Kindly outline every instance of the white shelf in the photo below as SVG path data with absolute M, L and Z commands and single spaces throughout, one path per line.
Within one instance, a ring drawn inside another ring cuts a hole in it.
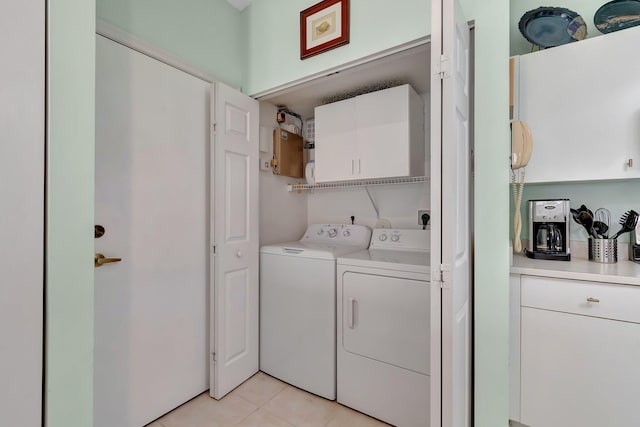
M 423 176 L 418 176 L 416 177 L 386 178 L 362 180 L 333 182 L 314 184 L 315 185 L 299 183 L 288 184 L 288 191 L 298 191 L 317 190 L 343 188 L 348 188 L 365 187 L 379 185 L 407 184 L 414 183 L 424 183 L 429 181 L 429 177 Z

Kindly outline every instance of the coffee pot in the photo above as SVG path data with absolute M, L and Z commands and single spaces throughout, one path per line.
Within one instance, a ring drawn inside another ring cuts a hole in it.
M 529 244 L 525 254 L 530 258 L 553 260 L 570 260 L 569 235 L 569 229 L 570 207 L 568 199 L 557 199 L 555 200 L 529 200 Z

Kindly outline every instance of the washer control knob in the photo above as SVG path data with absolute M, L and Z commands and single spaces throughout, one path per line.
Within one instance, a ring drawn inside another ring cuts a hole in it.
M 387 240 L 387 236 L 386 234 L 382 234 L 379 236 L 379 240 L 384 242 L 385 241 Z
M 400 238 L 400 236 L 398 235 L 392 235 L 391 237 L 391 241 L 394 242 L 398 242 Z
M 338 232 L 336 228 L 331 228 L 330 230 L 329 228 L 328 234 L 330 238 L 333 238 L 337 236 Z
M 348 230 L 344 230 L 343 232 L 343 236 L 345 237 L 349 237 L 351 234 L 352 233 Z
M 320 229 L 319 231 L 318 229 L 317 235 L 323 235 L 324 233 L 324 229 Z

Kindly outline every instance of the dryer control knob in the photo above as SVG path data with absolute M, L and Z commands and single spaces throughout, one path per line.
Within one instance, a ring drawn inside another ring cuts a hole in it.
M 328 234 L 331 239 L 332 238 L 336 237 L 338 233 L 337 229 L 335 228 L 333 228 L 328 231 Z
M 320 229 L 319 231 L 318 229 L 317 235 L 321 235 L 324 234 L 324 229 Z
M 348 230 L 346 230 L 343 232 L 343 236 L 345 237 L 349 237 L 351 234 L 352 233 Z
M 400 236 L 398 235 L 392 235 L 391 237 L 391 241 L 394 242 L 398 242 L 400 238 Z
M 386 234 L 382 234 L 379 236 L 379 240 L 381 241 L 385 241 L 387 240 L 387 236 Z

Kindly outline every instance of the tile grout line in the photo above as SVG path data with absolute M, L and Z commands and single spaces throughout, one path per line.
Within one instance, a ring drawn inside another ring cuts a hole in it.
M 288 421 L 284 420 L 275 414 L 263 407 L 266 405 L 279 394 L 286 389 L 289 385 L 285 383 L 285 387 L 273 396 L 267 401 L 263 404 L 259 405 L 249 400 L 239 393 L 236 394 L 236 396 L 248 403 L 252 405 L 256 406 L 256 409 L 250 413 L 245 417 L 238 421 L 234 426 L 241 424 L 242 422 L 253 414 L 263 408 L 265 411 L 288 424 L 290 424 Z M 252 378 L 250 378 L 246 381 L 248 381 Z
M 247 402 L 256 407 L 256 409 L 251 412 L 244 417 L 236 423 L 233 425 L 236 426 L 240 424 L 246 419 L 256 412 L 260 409 L 260 406 L 256 405 L 252 402 L 249 401 L 242 396 L 238 396 L 238 397 L 246 402 Z

